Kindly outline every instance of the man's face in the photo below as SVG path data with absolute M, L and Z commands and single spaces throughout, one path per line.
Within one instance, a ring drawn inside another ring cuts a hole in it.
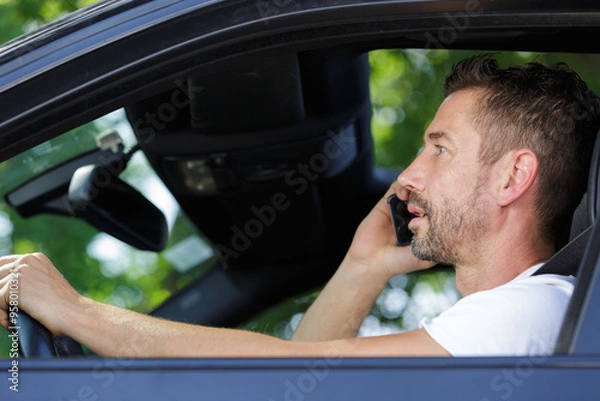
M 443 102 L 424 135 L 425 145 L 422 151 L 409 167 L 397 179 L 405 190 L 409 191 L 409 211 L 419 216 L 410 221 L 409 227 L 415 234 L 412 246 L 413 253 L 420 259 L 455 265 L 475 263 L 476 259 L 484 254 L 481 244 L 489 226 L 489 218 L 488 214 L 492 200 L 489 188 L 489 167 L 479 164 L 480 135 L 471 124 L 472 116 L 470 112 L 478 100 L 477 92 L 470 91 L 460 91 L 451 95 Z

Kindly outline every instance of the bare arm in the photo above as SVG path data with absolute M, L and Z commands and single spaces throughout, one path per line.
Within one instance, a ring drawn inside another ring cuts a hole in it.
M 311 342 L 294 342 L 247 331 L 206 327 L 173 322 L 148 316 L 88 299 L 77 293 L 44 255 L 39 254 L 17 255 L 0 258 L 0 322 L 6 329 L 9 325 L 9 281 L 18 279 L 19 295 L 19 306 L 55 334 L 70 336 L 100 355 L 116 357 L 314 357 L 391 356 L 448 355 L 424 330 L 379 337 Z
M 305 314 L 293 336 L 294 341 L 322 341 L 356 337 L 362 322 L 368 314 L 377 298 L 391 277 L 431 267 L 433 263 L 420 261 L 413 256 L 409 247 L 400 247 L 396 246 L 387 200 L 388 196 L 397 191 L 398 183 L 394 182 L 383 197 L 378 202 L 357 229 L 349 251 L 337 271 Z M 408 197 L 407 193 L 400 194 L 401 199 Z
M 303 317 L 292 338 L 295 341 L 323 341 L 356 337 L 363 321 L 370 311 L 377 298 L 387 283 L 387 279 L 376 276 L 369 276 L 367 267 L 359 264 L 346 257 L 336 272 Z
M 329 358 L 371 356 L 448 356 L 447 352 L 440 346 L 423 330 L 381 337 L 361 338 L 314 342 L 293 342 L 257 333 L 234 329 L 215 328 L 179 323 L 150 317 L 112 306 L 91 301 L 83 314 L 79 316 L 67 333 L 100 355 L 123 357 L 311 357 L 325 357 Z

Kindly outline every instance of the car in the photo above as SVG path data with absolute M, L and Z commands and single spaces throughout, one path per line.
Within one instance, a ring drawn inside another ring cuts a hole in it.
M 82 276 L 110 289 L 109 301 L 125 307 L 140 304 L 158 318 L 235 328 L 286 300 L 310 294 L 332 275 L 348 247 L 358 224 L 395 178 L 401 169 L 376 165 L 372 125 L 375 118 L 370 89 L 370 55 L 381 49 L 404 49 L 418 63 L 435 63 L 423 55 L 435 50 L 458 57 L 469 52 L 516 52 L 524 56 L 541 53 L 558 60 L 582 54 L 584 71 L 593 81 L 600 59 L 594 38 L 600 30 L 600 5 L 582 0 L 567 2 L 423 1 L 306 0 L 140 1 L 100 1 L 0 47 L 0 152 L 3 198 L 0 229 L 11 233 L 9 214 L 25 219 L 17 242 L 0 242 L 4 252 L 46 250 L 79 267 L 70 280 L 77 287 Z M 409 399 L 430 400 L 593 400 L 600 375 L 600 343 L 595 335 L 600 328 L 600 234 L 597 223 L 600 143 L 597 139 L 586 196 L 566 232 L 578 280 L 554 355 L 545 357 L 343 358 L 334 354 L 320 358 L 136 359 L 99 358 L 68 339 L 54 337 L 20 311 L 19 343 L 28 347 L 30 358 L 18 357 L 10 336 L 10 358 L 0 359 L 1 399 L 49 400 L 178 399 L 201 397 L 229 400 Z M 149 294 L 148 299 L 127 286 L 127 278 L 119 275 L 129 262 L 137 266 L 133 274 Z M 119 243 L 141 250 L 124 261 L 111 254 Z M 133 347 L 144 338 L 123 338 L 123 347 Z M 69 229 L 80 233 L 66 242 L 60 240 Z M 444 278 L 452 276 L 445 267 L 438 267 Z M 387 118 L 401 118 L 387 109 Z M 413 154 L 419 147 L 406 145 Z

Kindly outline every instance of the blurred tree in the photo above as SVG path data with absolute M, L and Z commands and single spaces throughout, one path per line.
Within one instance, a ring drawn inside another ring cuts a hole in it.
M 66 13 L 71 12 L 95 2 L 95 0 L 10 0 L 6 1 L 0 1 L 0 44 L 56 19 Z

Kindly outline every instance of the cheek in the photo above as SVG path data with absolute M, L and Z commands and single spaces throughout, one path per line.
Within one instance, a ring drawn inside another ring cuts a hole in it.
M 437 199 L 455 199 L 466 192 L 469 192 L 476 180 L 454 169 L 438 169 L 432 173 L 432 174 L 428 187 L 430 194 L 432 200 Z

